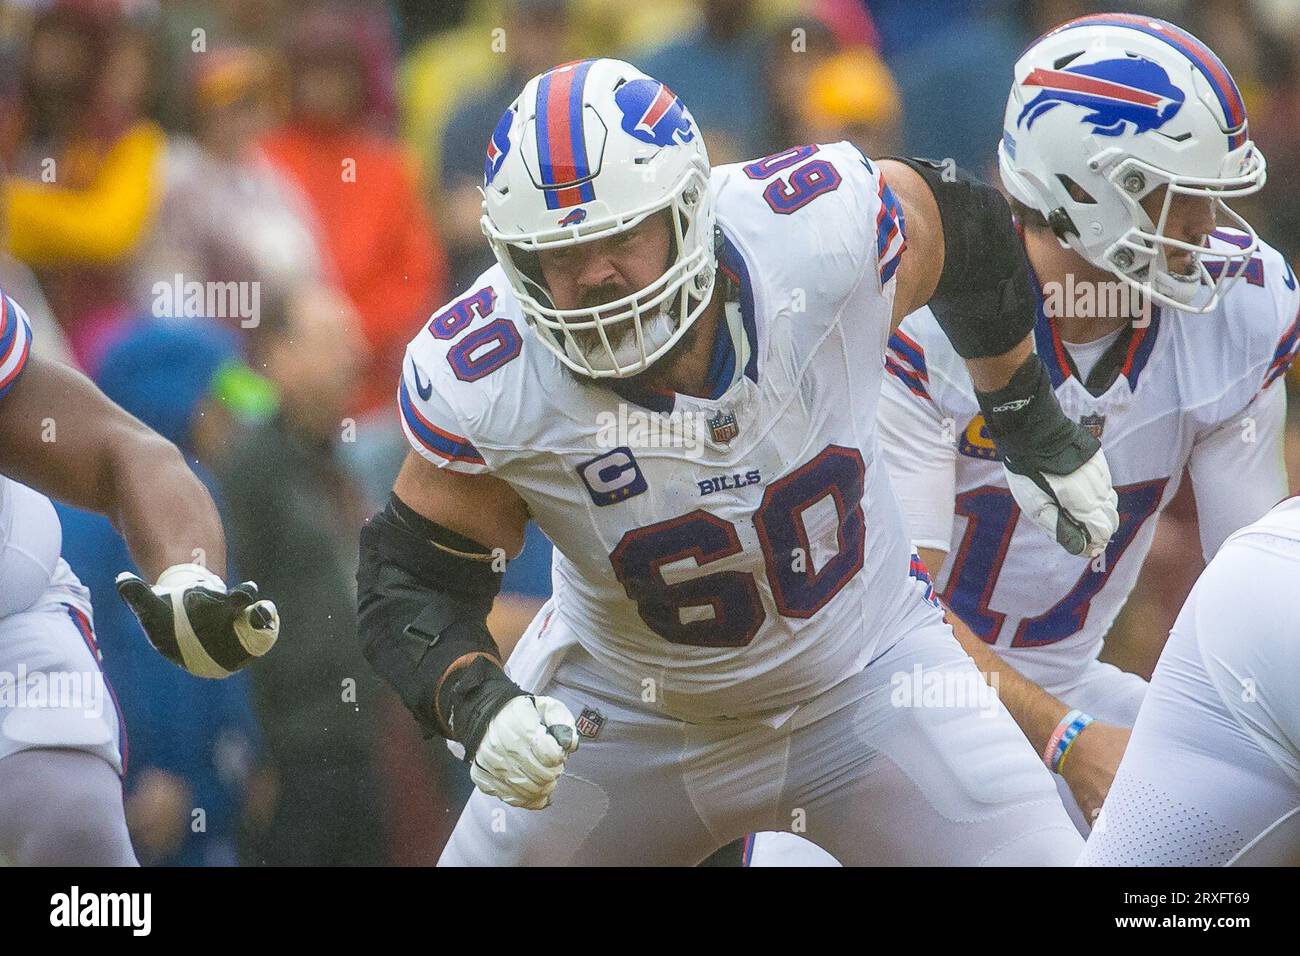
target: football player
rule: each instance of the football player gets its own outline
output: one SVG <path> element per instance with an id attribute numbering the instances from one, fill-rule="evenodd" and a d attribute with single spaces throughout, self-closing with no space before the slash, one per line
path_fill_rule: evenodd
<path id="1" fill-rule="evenodd" d="M 456 742 L 477 786 L 441 859 L 444 864 L 694 864 L 746 832 L 804 820 L 809 835 L 847 863 L 1070 863 L 1082 846 L 1045 771 L 1004 709 L 955 698 L 894 706 L 899 674 L 974 686 L 982 680 L 941 617 L 878 456 L 875 419 L 889 328 L 928 301 L 968 367 L 1017 496 L 1065 551 L 1099 554 L 1117 523 L 1107 469 L 1094 436 L 1063 415 L 1032 347 L 1033 298 L 1007 205 L 992 187 L 920 161 L 872 161 L 848 143 L 798 146 L 751 162 L 711 170 L 699 128 L 670 89 L 625 63 L 602 58 L 563 65 L 533 79 L 501 119 L 487 149 L 483 228 L 499 262 L 423 328 L 408 348 L 398 395 L 403 425 L 413 446 L 386 508 L 362 530 L 359 600 L 366 654 L 427 731 Z M 504 668 L 485 625 L 505 558 L 518 552 L 527 520 L 535 520 L 555 544 L 554 592 Z"/>
<path id="2" fill-rule="evenodd" d="M 1283 501 L 1256 522 L 1231 535 L 1201 575 L 1180 612 L 1156 668 L 1114 782 L 1080 860 L 1080 865 L 1300 866 L 1300 693 L 1300 617 L 1296 613 L 1293 588 L 1300 579 L 1300 495 Z"/>
<path id="3" fill-rule="evenodd" d="M 121 717 L 101 672 L 88 593 L 61 557 L 61 528 L 47 495 L 107 515 L 125 538 L 137 565 L 157 582 L 152 586 L 128 571 L 118 577 L 119 592 L 139 618 L 149 640 L 162 654 L 198 676 L 224 677 L 269 650 L 278 635 L 279 621 L 273 602 L 260 598 L 252 581 L 228 589 L 217 572 L 225 566 L 225 542 L 215 505 L 175 447 L 115 406 L 80 373 L 30 354 L 31 330 L 25 313 L 13 299 L 0 292 L 0 857 L 19 865 L 136 865 L 125 821 L 120 782 L 126 751 Z"/>
<path id="4" fill-rule="evenodd" d="M 1055 776 L 1072 816 L 1084 834 L 1105 798 L 1146 689 L 1146 681 L 1097 659 L 1106 634 L 1136 581 L 1162 509 L 1172 500 L 1185 469 L 1192 477 L 1203 553 L 1209 559 L 1229 533 L 1261 517 L 1287 490 L 1282 444 L 1286 399 L 1283 378 L 1300 343 L 1300 296 L 1292 269 L 1224 200 L 1260 190 L 1265 180 L 1265 159 L 1250 139 L 1241 95 L 1219 59 L 1193 36 L 1166 22 L 1130 15 L 1096 15 L 1068 22 L 1035 41 L 1016 63 L 998 155 L 1002 179 L 1013 199 L 1036 292 L 1035 341 L 1063 409 L 1100 437 L 1119 498 L 1120 528 L 1101 557 L 1077 557 L 1043 546 L 1004 476 L 971 380 L 929 309 L 912 314 L 889 338 L 880 415 L 883 451 L 920 555 L 932 570 L 959 639 L 983 672 L 995 675 L 1000 696 Z M 773 862 L 768 836 L 758 837 L 753 863 Z M 797 863 L 787 836 L 779 861 Z"/>

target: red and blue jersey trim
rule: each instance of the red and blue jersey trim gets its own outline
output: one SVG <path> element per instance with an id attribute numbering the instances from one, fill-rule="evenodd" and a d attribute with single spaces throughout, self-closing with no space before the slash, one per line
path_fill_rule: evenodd
<path id="1" fill-rule="evenodd" d="M 880 175 L 878 192 L 880 203 L 876 224 L 876 249 L 880 280 L 882 287 L 894 276 L 906 247 L 904 214 L 900 202 Z"/>
<path id="2" fill-rule="evenodd" d="M 1047 370 L 1054 390 L 1073 374 L 1073 369 L 1056 326 L 1045 314 L 1040 303 L 1034 331 L 1037 352 Z M 1160 311 L 1153 307 L 1151 321 L 1147 326 L 1133 329 L 1119 373 L 1126 378 L 1131 390 L 1136 388 L 1140 377 L 1148 363 L 1157 341 L 1160 321 Z"/>
<path id="3" fill-rule="evenodd" d="M 928 569 L 916 551 L 911 554 L 909 569 L 909 576 L 917 580 L 924 586 L 923 597 L 926 602 L 937 608 L 943 608 L 938 598 Z"/>
<path id="4" fill-rule="evenodd" d="M 753 381 L 758 382 L 758 365 L 759 345 L 752 283 L 747 265 L 741 253 L 724 231 L 718 261 L 719 269 L 729 278 L 738 292 L 743 330 L 749 341 L 750 349 L 747 363 L 743 373 Z M 736 348 L 729 335 L 722 334 L 726 327 L 724 322 L 719 327 L 709 381 L 713 398 L 720 398 L 729 386 L 734 375 Z M 720 344 L 723 348 L 722 352 L 717 351 Z"/>
<path id="5" fill-rule="evenodd" d="M 399 391 L 399 404 L 403 419 L 409 431 L 422 447 L 446 460 L 486 466 L 485 460 L 469 440 L 440 428 L 428 420 L 413 403 L 403 379 Z"/>
<path id="6" fill-rule="evenodd" d="M 727 234 L 722 230 L 722 245 L 719 251 L 719 266 L 737 283 L 743 326 L 751 346 L 749 357 L 743 374 L 757 383 L 759 379 L 759 336 L 757 314 L 755 309 L 754 288 L 748 265 L 740 250 Z"/>
<path id="7" fill-rule="evenodd" d="M 1057 388 L 1067 379 L 1076 373 L 1055 323 L 1046 315 L 1041 287 L 1038 279 L 1031 267 L 1029 272 L 1036 299 L 1036 319 L 1034 329 L 1036 351 L 1047 370 L 1053 389 Z M 1150 322 L 1146 326 L 1138 328 L 1131 327 L 1124 358 L 1117 373 L 1126 377 L 1131 390 L 1136 388 L 1140 377 L 1148 363 L 1157 341 L 1161 319 L 1160 309 L 1152 305 Z"/>
<path id="8" fill-rule="evenodd" d="M 888 342 L 885 357 L 885 364 L 887 372 L 899 380 L 911 391 L 920 397 L 933 401 L 928 391 L 928 373 L 923 348 L 899 328 L 892 333 Z"/>
<path id="9" fill-rule="evenodd" d="M 1224 113 L 1229 129 L 1229 149 L 1236 149 L 1246 141 L 1246 112 L 1242 96 L 1225 65 L 1206 45 L 1189 33 L 1171 24 L 1134 14 L 1103 14 L 1084 17 L 1066 23 L 1052 32 L 1084 26 L 1119 26 L 1131 28 L 1160 39 L 1187 57 L 1205 77 L 1214 91 Z"/>
<path id="10" fill-rule="evenodd" d="M 1036 313 L 1034 332 L 1036 352 L 1048 372 L 1051 384 L 1054 390 L 1071 375 L 1071 366 L 1059 335 L 1054 325 L 1046 315 L 1041 284 L 1034 269 L 1030 265 L 1028 271 L 1035 299 Z M 1018 221 L 1015 225 L 1023 243 L 1023 227 Z"/>
<path id="11" fill-rule="evenodd" d="M 1130 389 L 1135 389 L 1142 370 L 1146 367 L 1155 345 L 1160 323 L 1160 310 L 1153 305 L 1150 324 L 1134 330 L 1124 362 L 1119 372 L 1129 381 Z"/>
<path id="12" fill-rule="evenodd" d="M 89 650 L 100 672 L 113 704 L 119 728 L 119 748 L 122 761 L 122 777 L 126 775 L 129 758 L 129 745 L 127 729 L 123 713 L 116 693 L 103 671 L 102 663 L 103 656 L 96 639 L 91 622 L 84 612 L 70 604 L 63 604 L 65 609 Z"/>
<path id="13" fill-rule="evenodd" d="M 22 313 L 7 295 L 0 290 L 0 399 L 10 390 L 26 367 L 32 337 L 30 327 Z"/>
<path id="14" fill-rule="evenodd" d="M 558 66 L 542 76 L 539 82 L 536 105 L 536 137 L 541 181 L 548 209 L 568 208 L 595 199 L 588 158 L 583 116 L 583 88 L 593 60 L 585 60 Z"/>
<path id="15" fill-rule="evenodd" d="M 1034 330 L 1036 351 L 1047 370 L 1053 389 L 1057 388 L 1071 375 L 1070 364 L 1061 339 L 1055 327 L 1043 310 L 1040 303 Z"/>
<path id="16" fill-rule="evenodd" d="M 1297 356 L 1297 349 L 1300 344 L 1300 313 L 1281 337 L 1274 353 L 1261 388 L 1266 388 L 1276 380 L 1286 375 Z"/>

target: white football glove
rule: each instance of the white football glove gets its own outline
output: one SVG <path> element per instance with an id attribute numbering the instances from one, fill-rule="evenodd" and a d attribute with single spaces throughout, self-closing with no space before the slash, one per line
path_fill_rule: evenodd
<path id="1" fill-rule="evenodd" d="M 1100 448 L 1076 470 L 1066 475 L 1040 474 L 1053 493 L 1048 494 L 1031 478 L 1004 468 L 1009 487 L 1021 510 L 1073 554 L 1088 554 L 1091 558 L 1100 555 L 1118 528 L 1117 496 L 1112 486 L 1109 466 Z"/>
<path id="2" fill-rule="evenodd" d="M 561 701 L 550 697 L 522 695 L 512 698 L 492 719 L 471 763 L 471 778 L 480 790 L 513 806 L 539 811 L 550 805 L 550 798 L 564 769 L 567 757 L 578 749 L 578 733 L 573 715 Z"/>
<path id="3" fill-rule="evenodd" d="M 114 581 L 119 594 L 137 616 L 152 645 L 170 660 L 196 676 L 223 679 L 268 652 L 278 638 L 279 618 L 274 602 L 260 598 L 256 583 L 246 581 L 228 590 L 221 578 L 198 564 L 180 564 L 167 568 L 152 587 L 132 572 L 121 572 Z"/>

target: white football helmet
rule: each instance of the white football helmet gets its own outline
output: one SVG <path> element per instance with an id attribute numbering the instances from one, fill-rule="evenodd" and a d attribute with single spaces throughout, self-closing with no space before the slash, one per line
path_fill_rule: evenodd
<path id="1" fill-rule="evenodd" d="M 1020 202 L 1042 213 L 1062 244 L 1163 304 L 1200 314 L 1215 307 L 1258 248 L 1257 234 L 1222 200 L 1256 192 L 1265 184 L 1265 158 L 1248 136 L 1246 112 L 1239 90 L 1218 57 L 1196 38 L 1167 22 L 1138 15 L 1092 15 L 1062 24 L 1033 43 L 1016 63 L 998 155 L 1004 187 Z M 1178 194 L 1212 197 L 1217 222 L 1242 231 L 1231 252 L 1214 251 L 1163 235 L 1171 203 Z M 1192 252 L 1194 268 L 1188 275 L 1170 271 L 1166 254 L 1174 249 Z M 1167 186 L 1160 217 L 1154 223 L 1139 202 L 1160 186 Z"/>
<path id="2" fill-rule="evenodd" d="M 714 216 L 709 184 L 710 166 L 701 133 L 687 109 L 667 87 L 626 63 L 608 58 L 563 64 L 532 79 L 503 115 L 487 147 L 482 228 L 529 321 L 542 343 L 572 370 L 597 379 L 636 375 L 668 351 L 682 336 L 707 305 L 715 277 Z M 661 210 L 671 210 L 675 249 L 668 268 L 657 280 L 637 292 L 594 308 L 556 308 L 536 266 L 536 252 L 601 239 L 630 229 Z"/>

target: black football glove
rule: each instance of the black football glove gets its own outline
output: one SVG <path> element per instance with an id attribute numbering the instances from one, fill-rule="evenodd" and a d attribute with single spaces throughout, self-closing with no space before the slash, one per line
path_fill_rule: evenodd
<path id="1" fill-rule="evenodd" d="M 197 564 L 179 564 L 166 569 L 153 587 L 131 572 L 121 572 L 114 581 L 119 594 L 138 618 L 151 644 L 164 656 L 196 677 L 225 678 L 270 650 L 279 635 L 279 616 L 273 601 L 260 599 L 257 584 L 248 581 L 229 589 L 217 575 Z"/>

